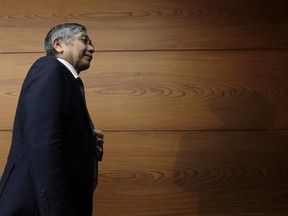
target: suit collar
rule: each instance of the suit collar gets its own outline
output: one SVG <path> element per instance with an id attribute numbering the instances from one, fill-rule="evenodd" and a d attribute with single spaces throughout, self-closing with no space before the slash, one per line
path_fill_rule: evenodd
<path id="1" fill-rule="evenodd" d="M 79 76 L 75 68 L 67 61 L 63 59 L 59 58 L 56 59 L 66 66 L 69 71 L 70 71 L 75 78 L 78 78 Z"/>

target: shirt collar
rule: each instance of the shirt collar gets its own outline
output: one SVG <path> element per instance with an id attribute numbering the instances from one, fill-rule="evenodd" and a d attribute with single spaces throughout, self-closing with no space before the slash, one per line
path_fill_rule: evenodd
<path id="1" fill-rule="evenodd" d="M 73 66 L 67 61 L 63 59 L 59 58 L 57 58 L 58 60 L 66 66 L 75 78 L 75 79 L 79 77 L 78 73 L 77 72 Z"/>

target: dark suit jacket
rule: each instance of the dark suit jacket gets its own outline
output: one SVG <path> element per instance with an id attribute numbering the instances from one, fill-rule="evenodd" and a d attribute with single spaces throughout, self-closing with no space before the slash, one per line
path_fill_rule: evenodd
<path id="1" fill-rule="evenodd" d="M 54 57 L 46 56 L 37 60 L 30 69 L 23 84 L 14 121 L 12 143 L 7 162 L 0 184 L 0 216 L 35 216 L 39 215 L 56 216 L 92 216 L 92 208 L 93 192 L 97 183 L 97 160 L 95 140 L 89 121 L 89 115 L 75 79 L 69 70 Z"/>

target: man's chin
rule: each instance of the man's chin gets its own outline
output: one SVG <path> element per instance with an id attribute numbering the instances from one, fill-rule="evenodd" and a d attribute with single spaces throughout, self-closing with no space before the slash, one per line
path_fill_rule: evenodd
<path id="1" fill-rule="evenodd" d="M 82 70 L 83 71 L 89 69 L 90 65 L 90 61 L 89 63 L 83 64 L 78 68 L 79 73 L 78 71 L 79 74 Z"/>

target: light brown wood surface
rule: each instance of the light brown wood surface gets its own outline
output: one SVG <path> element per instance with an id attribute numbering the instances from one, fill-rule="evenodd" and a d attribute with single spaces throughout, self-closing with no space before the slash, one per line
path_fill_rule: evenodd
<path id="1" fill-rule="evenodd" d="M 183 132 L 106 132 L 105 160 L 100 165 L 99 184 L 94 197 L 94 203 L 95 215 L 133 215 L 137 216 L 156 215 L 256 215 L 284 215 L 288 212 L 285 206 L 288 202 L 285 198 L 288 194 L 287 179 L 288 149 L 287 145 L 288 137 L 287 132 L 264 131 L 189 131 Z M 10 141 L 11 132 L 2 132 L 0 142 L 6 144 Z M 7 153 L 7 148 L 1 147 L 1 157 Z"/>
<path id="2" fill-rule="evenodd" d="M 283 0 L 233 0 L 228 1 L 202 0 L 134 0 L 127 1 L 121 0 L 83 0 L 79 1 L 71 0 L 29 0 L 25 1 L 12 0 L 0 2 L 0 20 L 1 38 L 0 42 L 1 52 L 37 52 L 42 51 L 43 41 L 48 29 L 57 24 L 65 22 L 79 22 L 87 25 L 93 41 L 97 50 L 133 50 L 208 49 L 261 49 L 265 48 L 278 49 L 288 48 L 287 1 Z"/>
<path id="3" fill-rule="evenodd" d="M 57 23 L 76 22 L 86 25 L 96 50 L 90 70 L 81 73 L 86 89 L 87 101 L 91 116 L 96 126 L 105 132 L 105 156 L 100 165 L 99 183 L 94 198 L 94 216 L 266 216 L 288 216 L 288 177 L 287 172 L 288 144 L 288 2 L 284 0 L 215 0 L 85 0 L 81 1 L 69 0 L 34 0 L 20 1 L 12 0 L 0 2 L 0 171 L 1 176 L 7 157 L 11 141 L 13 120 L 21 85 L 30 66 L 38 58 L 43 55 L 43 40 L 48 30 Z"/>
<path id="4" fill-rule="evenodd" d="M 220 126 L 229 129 L 287 129 L 288 119 L 287 113 L 288 87 L 287 83 L 288 77 L 287 51 L 276 52 L 270 51 L 257 51 L 253 52 L 245 51 L 217 51 L 213 52 L 195 51 L 178 52 L 160 52 L 96 53 L 91 68 L 81 74 L 86 87 L 87 101 L 92 118 L 97 125 L 104 130 L 185 130 L 214 129 Z M 3 67 L 2 77 L 0 77 L 0 96 L 2 117 L 0 129 L 11 130 L 19 91 L 28 69 L 34 60 L 40 56 L 39 54 L 7 54 L 1 56 L 0 62 Z M 13 61 L 17 59 L 17 65 Z"/>

